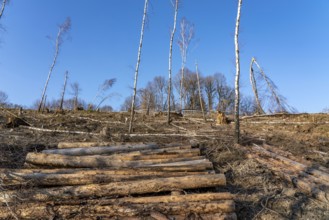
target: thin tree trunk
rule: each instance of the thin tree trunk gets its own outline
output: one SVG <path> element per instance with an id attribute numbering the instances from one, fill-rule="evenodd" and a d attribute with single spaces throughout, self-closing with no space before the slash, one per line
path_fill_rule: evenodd
<path id="1" fill-rule="evenodd" d="M 64 83 L 63 90 L 61 97 L 60 105 L 59 109 L 62 110 L 63 110 L 64 95 L 65 95 L 66 88 L 68 76 L 68 70 L 67 72 L 66 70 Z"/>
<path id="2" fill-rule="evenodd" d="M 56 40 L 55 52 L 52 64 L 50 68 L 46 82 L 44 88 L 41 99 L 39 104 L 38 111 L 39 112 L 40 112 L 43 104 L 47 88 L 52 72 L 57 60 L 57 56 L 58 58 L 60 44 L 59 39 L 62 32 L 60 27 L 59 29 Z"/>
<path id="3" fill-rule="evenodd" d="M 178 8 L 178 4 L 179 0 L 176 0 L 175 3 L 174 21 L 174 24 L 173 29 L 171 33 L 170 43 L 169 56 L 169 70 L 168 95 L 168 108 L 167 123 L 170 124 L 170 107 L 171 91 L 171 87 L 172 81 L 171 83 L 172 67 L 172 51 L 173 41 L 176 29 L 177 18 Z"/>
<path id="4" fill-rule="evenodd" d="M 183 60 L 182 63 L 181 71 L 181 75 L 180 90 L 180 106 L 182 110 L 183 108 L 183 93 L 182 89 L 183 91 L 184 79 L 185 64 L 185 60 Z"/>
<path id="5" fill-rule="evenodd" d="M 2 6 L 0 12 L 0 20 L 2 16 L 5 8 L 6 2 L 8 0 L 3 0 Z"/>
<path id="6" fill-rule="evenodd" d="M 136 95 L 137 91 L 137 87 L 138 73 L 140 63 L 142 46 L 144 33 L 144 29 L 147 13 L 148 4 L 148 0 L 145 0 L 143 17 L 142 21 L 142 25 L 141 29 L 139 46 L 138 53 L 137 61 L 135 71 L 134 86 L 133 91 L 133 95 L 131 109 L 131 115 L 129 124 L 129 128 L 128 133 L 131 133 L 132 131 L 132 125 L 134 117 Z"/>
<path id="7" fill-rule="evenodd" d="M 240 66 L 239 47 L 238 38 L 239 32 L 240 18 L 240 14 L 241 10 L 242 0 L 239 0 L 238 4 L 238 8 L 236 21 L 235 34 L 235 39 L 234 37 L 235 43 L 235 48 L 236 64 L 236 68 L 235 87 L 235 107 L 234 105 L 235 113 L 235 142 L 238 143 L 239 143 L 240 135 L 239 113 L 240 97 L 239 87 L 240 73 Z"/>
<path id="8" fill-rule="evenodd" d="M 254 61 L 254 62 L 260 71 L 263 77 L 272 93 L 273 96 L 279 107 L 281 112 L 284 112 L 284 108 L 282 106 L 280 99 L 276 93 L 274 88 L 268 78 L 265 74 L 263 70 L 257 62 L 255 58 Z"/>
<path id="9" fill-rule="evenodd" d="M 198 66 L 196 62 L 196 70 L 198 85 L 198 89 L 200 101 L 200 104 L 203 116 L 204 121 L 206 122 L 206 119 L 203 105 L 202 100 L 201 91 L 200 84 L 200 80 L 198 70 Z"/>
<path id="10" fill-rule="evenodd" d="M 253 56 L 252 59 L 250 66 L 250 80 L 252 87 L 255 97 L 255 98 L 257 105 L 257 114 L 265 114 L 265 113 L 261 105 L 259 98 L 257 89 L 256 82 L 254 75 L 253 66 L 252 68 L 254 61 L 255 63 L 255 59 Z"/>

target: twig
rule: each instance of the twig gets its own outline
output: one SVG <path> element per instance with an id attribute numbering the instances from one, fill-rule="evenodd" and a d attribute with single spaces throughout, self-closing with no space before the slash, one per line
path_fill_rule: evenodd
<path id="1" fill-rule="evenodd" d="M 0 190 L 1 194 L 3 194 L 4 201 L 7 207 L 13 218 L 17 219 L 15 220 L 19 220 L 19 219 L 15 213 L 13 211 L 8 203 L 7 199 L 6 201 L 7 194 L 4 193 L 5 189 L 3 188 L 1 182 L 2 184 L 2 180 L 0 178 Z"/>

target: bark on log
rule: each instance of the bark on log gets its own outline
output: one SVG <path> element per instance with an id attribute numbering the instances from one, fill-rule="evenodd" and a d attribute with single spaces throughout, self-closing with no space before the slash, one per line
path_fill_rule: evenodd
<path id="1" fill-rule="evenodd" d="M 172 158 L 151 159 L 143 160 L 130 160 L 114 159 L 110 156 L 83 156 L 79 157 L 62 155 L 54 154 L 32 153 L 28 153 L 25 162 L 29 164 L 46 166 L 51 167 L 74 167 L 78 168 L 99 167 L 103 168 L 106 167 L 147 167 L 152 165 L 167 166 L 167 165 L 172 166 L 181 164 L 182 166 L 186 164 L 180 162 L 192 162 L 193 163 L 208 162 L 204 156 L 199 156 Z M 170 163 L 176 163 L 171 165 Z"/>
<path id="2" fill-rule="evenodd" d="M 299 158 L 295 156 L 291 153 L 290 152 L 279 149 L 276 147 L 265 144 L 263 144 L 262 147 L 269 151 L 280 155 L 288 158 L 297 162 L 304 164 L 308 166 L 311 166 L 321 171 L 329 173 L 329 169 L 325 167 L 318 165 L 313 164 L 311 161 L 308 161 L 304 159 L 300 158 Z"/>
<path id="3" fill-rule="evenodd" d="M 59 154 L 73 156 L 80 156 L 93 155 L 108 154 L 119 153 L 137 151 L 150 150 L 171 149 L 177 147 L 176 149 L 188 149 L 191 147 L 189 146 L 173 146 L 169 145 L 165 146 L 161 146 L 154 144 L 144 145 L 146 144 L 142 144 L 140 145 L 116 146 L 104 147 L 100 147 L 78 148 L 59 149 L 43 150 L 42 153 L 53 154 Z"/>
<path id="4" fill-rule="evenodd" d="M 117 167 L 100 167 L 100 169 L 115 169 L 113 170 L 124 169 L 144 170 L 161 171 L 173 172 L 180 171 L 190 172 L 199 171 L 204 171 L 213 169 L 213 165 L 210 161 L 206 161 L 203 160 L 199 161 L 192 161 L 193 163 L 187 161 L 187 162 L 181 163 L 179 164 L 175 163 L 163 164 L 162 166 L 158 166 L 136 167 L 123 168 Z M 44 166 L 25 163 L 24 166 L 26 169 L 37 170 L 44 170 L 41 172 L 59 172 L 57 171 L 64 172 L 60 170 L 72 170 L 72 169 L 62 168 L 62 169 Z M 81 169 L 92 169 L 92 167 L 90 168 L 78 168 Z"/>
<path id="5" fill-rule="evenodd" d="M 144 143 L 140 142 L 102 142 L 59 142 L 57 146 L 59 149 L 70 148 L 82 148 L 86 147 L 86 148 L 90 147 L 105 146 L 127 146 L 140 145 Z"/>
<path id="6" fill-rule="evenodd" d="M 133 168 L 101 169 L 86 168 L 68 169 L 62 168 L 64 169 L 0 169 L 0 175 L 6 175 L 11 173 L 28 174 L 69 174 L 92 175 L 155 175 L 159 173 L 168 173 L 168 170 L 154 169 L 154 167 L 148 167 L 146 168 Z M 203 172 L 207 173 L 213 171 L 204 171 L 189 169 L 186 170 L 178 168 L 177 170 L 174 169 L 170 171 L 173 172 L 179 172 L 186 173 Z"/>
<path id="7" fill-rule="evenodd" d="M 316 177 L 308 174 L 300 170 L 296 170 L 294 167 L 287 168 L 287 166 L 283 164 L 280 167 L 280 160 L 278 161 L 274 159 L 270 158 L 265 159 L 260 157 L 259 155 L 255 154 L 248 153 L 248 150 L 241 148 L 240 146 L 236 146 L 245 152 L 247 157 L 254 159 L 260 163 L 268 167 L 276 175 L 287 181 L 292 183 L 296 187 L 302 191 L 313 196 L 315 198 L 323 202 L 328 203 L 329 201 L 329 191 L 326 186 L 323 190 L 322 186 L 324 185 L 314 184 L 318 181 L 315 181 Z M 323 184 L 323 180 L 319 179 Z M 297 176 L 302 175 L 302 178 Z"/>
<path id="8" fill-rule="evenodd" d="M 5 191 L 0 194 L 0 203 L 7 203 L 15 202 L 16 198 L 23 198 L 27 201 L 37 201 L 41 202 L 59 200 L 66 200 L 79 199 L 93 197 L 93 198 L 118 195 L 119 196 L 135 194 L 141 194 L 157 192 L 162 192 L 187 189 L 191 189 L 207 187 L 214 187 L 227 185 L 225 175 L 221 174 L 215 174 L 211 175 L 194 175 L 179 177 L 160 178 L 152 180 L 146 180 L 128 181 L 123 184 L 119 182 L 117 182 L 106 184 L 94 184 L 79 186 L 53 187 L 45 189 L 41 188 L 40 189 L 22 190 L 18 192 L 16 191 Z"/>
<path id="9" fill-rule="evenodd" d="M 74 218 L 84 219 L 87 217 L 95 217 L 134 216 L 148 216 L 153 210 L 168 215 L 186 215 L 192 213 L 200 214 L 215 213 L 231 213 L 235 211 L 235 206 L 234 201 L 230 200 L 223 200 L 225 201 L 197 202 L 175 203 L 161 203 L 139 204 L 113 204 L 104 206 L 98 205 L 93 205 L 89 206 L 84 204 L 71 206 L 63 205 L 58 206 L 50 204 L 30 204 L 28 203 L 16 206 L 14 212 L 17 210 L 17 217 L 27 219 L 38 219 L 46 217 L 59 217 L 63 219 Z M 0 207 L 0 218 L 4 219 L 12 216 L 8 211 L 7 207 Z"/>
<path id="10" fill-rule="evenodd" d="M 237 220 L 237 217 L 236 213 L 216 213 L 214 214 L 197 214 L 197 219 L 212 220 Z M 172 219 L 179 220 L 186 220 L 187 218 L 187 216 L 185 215 L 178 215 L 172 216 L 171 214 L 170 218 Z M 190 216 L 195 216 L 195 214 L 194 214 Z"/>
<path id="11" fill-rule="evenodd" d="M 94 172 L 85 172 L 80 172 L 64 174 L 34 173 L 29 174 L 12 172 L 0 173 L 0 177 L 3 186 L 17 186 L 21 185 L 36 186 L 61 186 L 78 185 L 82 185 L 100 183 L 105 183 L 125 181 L 134 180 L 151 179 L 165 177 L 174 177 L 190 175 L 198 175 L 207 174 L 208 172 L 168 172 L 158 171 L 160 172 L 134 172 L 134 174 L 113 174 L 113 172 Z"/>
<path id="12" fill-rule="evenodd" d="M 31 163 L 38 164 L 46 162 L 36 162 L 39 161 L 51 160 L 58 161 L 78 161 L 84 163 L 83 161 L 101 161 L 106 160 L 110 161 L 114 160 L 114 161 L 118 160 L 127 161 L 153 161 L 160 160 L 157 162 L 161 162 L 161 158 L 164 161 L 171 159 L 178 158 L 195 158 L 201 154 L 199 149 L 180 150 L 180 149 L 176 150 L 172 150 L 158 149 L 160 150 L 148 151 L 142 151 L 132 152 L 125 154 L 114 154 L 105 156 L 105 155 L 80 156 L 71 156 L 59 154 L 32 153 L 28 153 L 26 157 L 26 163 Z"/>
<path id="13" fill-rule="evenodd" d="M 257 145 L 255 145 L 251 148 L 260 154 L 264 155 L 277 159 L 281 161 L 285 164 L 293 167 L 297 170 L 299 171 L 303 171 L 307 173 L 311 174 L 325 181 L 328 181 L 329 183 L 329 174 L 305 165 L 301 163 L 299 163 L 290 159 L 269 151 Z"/>

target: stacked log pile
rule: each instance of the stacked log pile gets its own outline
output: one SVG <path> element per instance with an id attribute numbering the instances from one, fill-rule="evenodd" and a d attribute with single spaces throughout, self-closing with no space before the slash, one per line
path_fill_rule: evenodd
<path id="1" fill-rule="evenodd" d="M 24 169 L 6 169 L 0 170 L 1 187 L 0 194 L 0 219 L 12 218 L 27 219 L 122 219 L 130 218 L 139 219 L 187 219 L 192 216 L 204 219 L 236 219 L 233 197 L 229 192 L 218 192 L 218 187 L 227 185 L 224 174 L 215 174 L 212 163 L 200 154 L 200 149 L 189 146 L 146 144 L 141 143 L 127 144 L 118 144 L 114 146 L 100 146 L 96 143 L 60 143 L 57 149 L 47 150 L 37 153 L 27 153 Z M 108 143 L 100 143 L 100 145 L 108 145 Z"/>
<path id="2" fill-rule="evenodd" d="M 313 164 L 309 161 L 294 156 L 290 153 L 265 144 L 261 146 L 255 144 L 249 147 L 245 147 L 237 145 L 235 147 L 244 152 L 248 158 L 254 159 L 269 169 L 275 174 L 287 181 L 292 183 L 296 187 L 302 191 L 325 203 L 329 203 L 329 169 L 325 167 Z"/>

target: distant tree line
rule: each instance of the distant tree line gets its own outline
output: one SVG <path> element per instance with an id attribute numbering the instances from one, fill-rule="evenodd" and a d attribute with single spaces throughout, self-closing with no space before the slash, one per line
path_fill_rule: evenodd
<path id="1" fill-rule="evenodd" d="M 222 73 L 216 73 L 212 75 L 204 76 L 200 76 L 201 100 L 198 91 L 198 81 L 196 72 L 185 67 L 184 74 L 184 80 L 181 84 L 181 72 L 178 72 L 173 79 L 173 84 L 174 90 L 171 95 L 172 110 L 177 111 L 181 111 L 181 104 L 185 109 L 192 110 L 201 110 L 201 101 L 207 112 L 216 111 L 220 111 L 228 113 L 232 113 L 234 109 L 234 98 L 235 100 L 234 88 L 228 85 L 226 78 Z M 168 80 L 163 76 L 155 76 L 152 80 L 147 83 L 145 87 L 138 90 L 135 102 L 136 103 L 135 110 L 143 110 L 147 112 L 154 111 L 167 111 L 168 106 L 167 103 Z M 256 104 L 253 98 L 247 96 L 243 96 L 241 102 L 241 114 L 253 114 L 256 110 Z M 130 111 L 132 97 L 128 96 L 121 105 L 121 111 Z M 181 94 L 177 96 L 174 94 Z M 180 99 L 182 99 L 182 105 L 180 100 Z"/>

